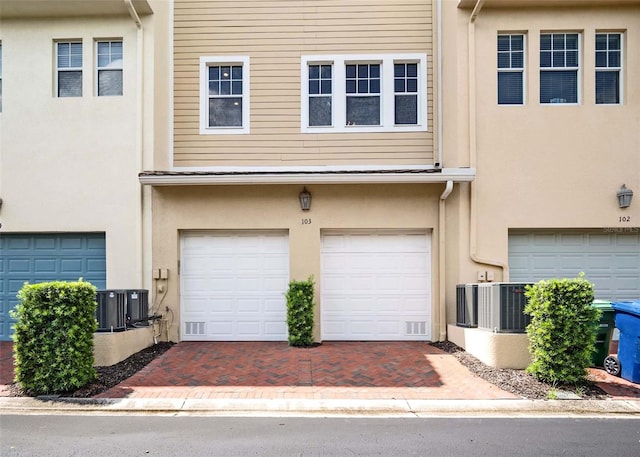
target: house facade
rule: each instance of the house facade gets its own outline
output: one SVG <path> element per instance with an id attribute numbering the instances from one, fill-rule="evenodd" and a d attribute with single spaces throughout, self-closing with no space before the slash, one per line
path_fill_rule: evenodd
<path id="1" fill-rule="evenodd" d="M 467 283 L 529 283 L 545 278 L 584 275 L 595 284 L 597 298 L 610 301 L 640 297 L 640 85 L 640 0 L 376 0 L 343 2 L 307 1 L 132 0 L 70 3 L 2 1 L 0 36 L 4 66 L 0 176 L 3 316 L 7 315 L 26 272 L 30 281 L 54 279 L 89 279 L 101 288 L 149 288 L 152 314 L 162 315 L 154 327 L 156 338 L 174 341 L 283 341 L 287 340 L 285 292 L 289 281 L 314 277 L 316 311 L 315 340 L 452 340 L 491 365 L 519 368 L 528 362 L 526 335 L 457 326 L 457 285 Z M 637 192 L 630 205 L 620 205 L 617 194 Z M 2 338 L 8 337 L 8 322 L 4 316 Z M 66 259 L 63 247 L 78 246 Z"/>
<path id="2" fill-rule="evenodd" d="M 611 300 L 637 299 L 640 295 L 640 205 L 637 201 L 640 182 L 640 85 L 637 80 L 640 70 L 640 1 L 541 1 L 464 0 L 443 3 L 444 56 L 458 56 L 444 62 L 444 150 L 457 152 L 459 160 L 477 169 L 476 179 L 455 196 L 459 213 L 447 212 L 462 224 L 459 239 L 464 249 L 461 256 L 448 258 L 447 284 L 449 293 L 454 282 L 478 282 L 489 279 L 522 283 L 557 277 L 576 277 L 581 271 L 595 286 L 596 299 Z M 528 358 L 525 339 L 513 335 L 494 335 L 449 325 L 450 339 L 475 351 L 492 364 L 525 366 Z M 620 206 L 617 195 L 629 189 L 637 193 L 629 207 Z"/>
<path id="3" fill-rule="evenodd" d="M 158 16 L 169 15 L 162 8 L 164 3 L 143 0 L 84 2 L 15 1 L 7 0 L 0 5 L 0 33 L 2 60 L 2 99 L 0 152 L 0 244 L 0 340 L 9 340 L 11 333 L 9 312 L 16 304 L 16 294 L 25 282 L 85 279 L 100 289 L 137 289 L 150 287 L 150 240 L 150 206 L 143 204 L 151 195 L 138 181 L 136 173 L 150 166 L 154 141 L 154 55 Z"/>
<path id="4" fill-rule="evenodd" d="M 165 336 L 173 340 L 287 340 L 285 292 L 289 281 L 313 277 L 316 284 L 316 324 L 314 329 L 316 340 L 438 340 L 446 338 L 444 286 L 446 200 L 453 190 L 474 177 L 474 170 L 453 160 L 443 162 L 441 141 L 437 2 L 413 1 L 361 1 L 338 4 L 331 2 L 194 2 L 173 1 L 173 113 L 171 152 L 155 155 L 154 169 L 141 174 L 140 181 L 153 189 L 153 269 L 166 318 Z M 310 209 L 301 209 L 301 198 L 311 198 Z"/>

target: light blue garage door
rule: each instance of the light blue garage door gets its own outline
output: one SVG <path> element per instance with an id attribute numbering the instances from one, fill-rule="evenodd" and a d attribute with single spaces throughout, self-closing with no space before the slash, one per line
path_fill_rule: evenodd
<path id="1" fill-rule="evenodd" d="M 0 340 L 6 341 L 11 339 L 11 326 L 13 322 L 9 316 L 9 311 L 17 305 L 16 295 L 25 282 L 35 283 L 58 280 L 75 281 L 80 278 L 91 283 L 100 289 L 106 288 L 106 270 L 105 237 L 103 233 L 74 233 L 70 234 L 0 234 Z"/>
<path id="2" fill-rule="evenodd" d="M 640 298 L 640 232 L 636 229 L 599 229 L 601 230 L 561 231 L 542 230 L 530 231 L 509 231 L 509 255 L 510 281 L 519 282 L 536 282 L 541 279 L 576 277 L 580 272 L 584 272 L 586 279 L 594 283 L 596 298 L 607 300 L 636 300 Z"/>

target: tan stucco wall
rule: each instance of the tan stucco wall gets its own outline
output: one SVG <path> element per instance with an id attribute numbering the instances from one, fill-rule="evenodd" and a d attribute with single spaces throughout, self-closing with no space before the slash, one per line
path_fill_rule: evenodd
<path id="1" fill-rule="evenodd" d="M 318 325 L 321 307 L 320 270 L 321 232 L 330 229 L 420 229 L 431 234 L 432 270 L 431 310 L 433 318 L 432 335 L 438 336 L 438 291 L 437 256 L 438 198 L 442 190 L 442 185 L 319 185 L 305 186 L 313 194 L 311 211 L 302 212 L 297 197 L 303 186 L 289 185 L 260 186 L 154 187 L 154 237 L 153 268 L 169 268 L 169 281 L 158 281 L 158 286 L 168 287 L 160 310 L 167 318 L 165 325 L 173 323 L 168 332 L 168 340 L 179 341 L 180 291 L 177 270 L 180 253 L 180 232 L 186 230 L 216 230 L 285 229 L 289 233 L 290 279 L 304 280 L 312 274 L 316 280 L 316 320 Z M 156 304 L 163 297 L 156 289 Z M 318 339 L 321 331 L 316 324 L 315 334 Z M 301 219 L 311 219 L 311 224 L 303 224 Z M 167 313 L 164 306 L 169 306 L 171 312 Z M 167 339 L 167 333 L 163 331 L 163 338 Z"/>
<path id="2" fill-rule="evenodd" d="M 154 345 L 154 331 L 152 326 L 144 328 L 140 328 L 119 332 L 94 333 L 94 366 L 111 366 L 148 347 Z"/>
<path id="3" fill-rule="evenodd" d="M 448 323 L 455 322 L 455 283 L 477 281 L 477 271 L 493 271 L 497 280 L 509 280 L 508 271 L 498 266 L 485 265 L 471 260 L 470 236 L 475 232 L 476 255 L 492 264 L 508 264 L 508 230 L 517 228 L 594 229 L 636 230 L 640 225 L 640 201 L 634 200 L 630 208 L 620 210 L 615 194 L 623 183 L 638 193 L 640 189 L 640 87 L 635 82 L 640 71 L 640 8 L 636 5 L 623 7 L 606 6 L 585 8 L 483 8 L 471 29 L 468 22 L 471 10 L 458 8 L 455 1 L 443 1 L 443 22 L 444 164 L 450 166 L 452 160 L 460 165 L 469 164 L 478 168 L 474 184 L 461 186 L 460 192 L 453 196 L 447 211 L 447 263 L 458 267 L 447 272 Z M 539 104 L 539 33 L 548 31 L 579 32 L 582 36 L 579 81 L 580 104 L 574 106 Z M 596 105 L 594 98 L 594 34 L 601 31 L 624 31 L 623 101 L 621 105 Z M 526 96 L 524 106 L 501 106 L 497 104 L 496 37 L 499 32 L 525 33 L 527 38 L 525 78 Z M 470 34 L 473 52 L 471 61 L 468 54 Z M 469 218 L 475 212 L 476 220 Z"/>
<path id="4" fill-rule="evenodd" d="M 448 340 L 462 348 L 482 362 L 486 364 L 497 368 L 524 369 L 531 363 L 531 357 L 528 348 L 529 341 L 526 334 L 518 333 L 495 333 L 485 330 L 474 328 L 466 328 L 448 325 Z"/>

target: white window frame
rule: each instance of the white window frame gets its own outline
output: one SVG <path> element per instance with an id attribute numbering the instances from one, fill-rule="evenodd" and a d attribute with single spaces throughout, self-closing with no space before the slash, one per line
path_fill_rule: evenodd
<path id="1" fill-rule="evenodd" d="M 522 36 L 523 42 L 523 58 L 522 67 L 515 67 L 511 66 L 507 68 L 506 67 L 502 68 L 498 66 L 498 62 L 496 62 L 497 73 L 498 77 L 502 73 L 520 73 L 522 78 L 522 103 L 517 104 L 515 103 L 499 103 L 498 96 L 499 98 L 499 80 L 496 81 L 496 102 L 498 106 L 523 106 L 527 104 L 527 79 L 526 77 L 527 73 L 526 69 L 527 61 L 527 34 L 523 32 L 499 32 L 496 37 L 507 36 L 511 37 L 516 36 Z M 511 49 L 508 51 L 501 51 L 497 50 L 497 54 L 504 53 L 509 53 L 510 57 L 514 51 Z"/>
<path id="2" fill-rule="evenodd" d="M 427 131 L 427 55 L 418 53 L 408 53 L 404 54 L 361 54 L 327 55 L 306 55 L 301 57 L 301 133 L 387 132 L 416 131 Z M 346 64 L 371 64 L 381 64 L 381 89 L 380 96 L 381 100 L 380 125 L 376 126 L 366 125 L 347 125 L 346 114 Z M 332 126 L 309 126 L 309 110 L 308 69 L 309 65 L 319 65 L 331 64 L 333 68 L 332 77 Z M 395 124 L 395 110 L 394 63 L 418 63 L 418 108 L 417 125 Z"/>
<path id="3" fill-rule="evenodd" d="M 67 40 L 55 40 L 54 43 L 55 73 L 55 98 L 79 98 L 83 97 L 85 92 L 84 75 L 85 53 L 83 40 L 79 39 L 71 39 Z M 59 67 L 58 62 L 59 57 L 58 50 L 60 44 L 80 44 L 82 48 L 82 63 L 80 67 Z M 59 96 L 59 77 L 61 72 L 68 72 L 70 71 L 79 71 L 81 74 L 81 93 L 77 96 Z"/>
<path id="4" fill-rule="evenodd" d="M 250 134 L 250 60 L 248 56 L 202 56 L 200 59 L 200 134 Z M 243 77 L 242 80 L 242 126 L 236 127 L 210 127 L 208 122 L 209 118 L 209 103 L 208 70 L 210 66 L 219 66 L 222 65 L 241 65 Z"/>
<path id="5" fill-rule="evenodd" d="M 542 72 L 567 71 L 576 71 L 576 102 L 557 102 L 543 103 L 540 98 L 541 93 L 539 88 L 538 99 L 538 103 L 543 106 L 574 106 L 582 104 L 582 62 L 584 50 L 583 49 L 583 41 L 582 32 L 578 31 L 544 31 L 539 33 L 539 45 L 541 40 L 541 35 L 550 35 L 552 36 L 557 34 L 568 35 L 574 34 L 577 35 L 578 47 L 577 66 L 573 67 L 566 66 L 560 67 L 553 67 L 555 66 L 545 67 L 541 67 L 541 46 L 539 46 L 538 53 L 539 77 L 540 85 L 542 78 Z M 565 47 L 564 52 L 567 51 Z"/>
<path id="6" fill-rule="evenodd" d="M 597 103 L 597 95 L 595 86 L 594 88 L 594 94 L 595 104 L 598 106 L 617 106 L 623 104 L 624 86 L 623 82 L 624 74 L 624 60 L 625 38 L 625 33 L 621 31 L 597 31 L 594 35 L 594 42 L 597 35 L 611 35 L 615 34 L 620 36 L 620 67 L 601 67 L 595 66 L 595 73 L 602 72 L 618 72 L 619 96 L 619 101 L 616 103 Z M 595 50 L 595 43 L 594 46 L 594 59 L 598 50 Z M 609 49 L 607 49 L 608 54 Z"/>
<path id="7" fill-rule="evenodd" d="M 102 97 L 123 96 L 124 92 L 124 44 L 123 39 L 119 38 L 109 39 L 101 39 L 94 39 L 94 46 L 95 66 L 96 70 L 95 77 L 95 96 Z M 122 82 L 122 93 L 118 94 L 99 94 L 99 75 L 100 71 L 120 71 Z M 111 66 L 115 63 L 113 61 L 109 62 L 109 65 L 104 67 L 99 66 L 98 48 L 100 43 L 120 43 L 122 47 L 122 58 L 119 66 Z"/>

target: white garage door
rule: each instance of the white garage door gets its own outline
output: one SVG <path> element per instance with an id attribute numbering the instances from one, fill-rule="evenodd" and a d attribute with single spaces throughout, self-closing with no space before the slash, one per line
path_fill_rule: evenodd
<path id="1" fill-rule="evenodd" d="M 595 284 L 595 298 L 610 300 L 640 299 L 640 232 L 596 230 L 594 231 L 512 231 L 509 235 L 509 253 L 510 281 L 525 282 L 554 278 L 572 278 L 584 271 L 586 279 Z"/>
<path id="2" fill-rule="evenodd" d="M 364 233 L 350 232 L 335 233 L 329 232 L 322 235 L 321 329 L 322 338 L 328 340 L 429 340 L 431 336 L 431 271 L 430 236 L 425 233 Z"/>
<path id="3" fill-rule="evenodd" d="M 181 242 L 181 324 L 183 340 L 238 341 L 281 341 L 287 339 L 285 294 L 289 279 L 288 237 L 286 232 L 188 232 L 183 234 Z"/>

